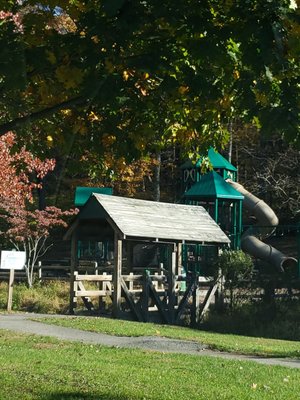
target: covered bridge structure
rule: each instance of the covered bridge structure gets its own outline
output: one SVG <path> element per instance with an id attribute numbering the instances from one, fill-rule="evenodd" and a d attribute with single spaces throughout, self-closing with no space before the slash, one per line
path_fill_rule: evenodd
<path id="1" fill-rule="evenodd" d="M 195 294 L 198 286 L 199 278 L 196 274 L 184 274 L 182 262 L 182 247 L 192 244 L 221 247 L 231 242 L 203 207 L 150 201 L 99 194 L 92 194 L 67 231 L 65 239 L 71 240 L 71 267 L 70 312 L 73 313 L 78 297 L 82 297 L 86 304 L 92 307 L 91 297 L 98 297 L 102 302 L 104 298 L 111 297 L 110 306 L 114 317 L 122 317 L 122 313 L 128 312 L 138 321 L 148 321 L 153 309 L 163 323 L 175 323 L 179 321 L 185 309 Z M 85 255 L 79 252 L 78 244 L 88 240 L 97 243 L 98 252 L 88 258 L 97 264 L 97 273 L 90 275 L 79 275 L 78 270 Z M 95 290 L 85 290 L 83 281 L 94 281 L 96 286 Z"/>

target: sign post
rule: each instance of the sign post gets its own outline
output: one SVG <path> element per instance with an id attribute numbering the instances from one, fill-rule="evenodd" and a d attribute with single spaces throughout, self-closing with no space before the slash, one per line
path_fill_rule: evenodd
<path id="1" fill-rule="evenodd" d="M 7 311 L 10 312 L 11 312 L 12 308 L 13 289 L 14 279 L 14 269 L 10 269 L 9 279 L 8 288 L 8 294 L 7 307 Z"/>
<path id="2" fill-rule="evenodd" d="M 8 287 L 8 292 L 7 311 L 10 312 L 12 308 L 13 289 L 14 279 L 14 271 L 17 270 L 21 270 L 24 268 L 26 260 L 26 252 L 24 251 L 1 251 L 1 256 L 0 269 L 8 269 L 10 270 Z"/>

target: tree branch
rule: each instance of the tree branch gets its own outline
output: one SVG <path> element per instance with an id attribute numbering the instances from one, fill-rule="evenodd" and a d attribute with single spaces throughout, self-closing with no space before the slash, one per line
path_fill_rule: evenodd
<path id="1" fill-rule="evenodd" d="M 89 91 L 89 94 L 85 96 L 83 95 L 75 97 L 60 103 L 48 108 L 31 113 L 22 117 L 18 117 L 11 121 L 0 125 L 0 137 L 8 131 L 17 129 L 17 128 L 26 124 L 31 123 L 63 109 L 70 108 L 80 105 L 86 104 L 87 106 L 90 105 L 93 100 L 106 80 L 105 76 L 104 79 L 100 80 L 94 85 L 94 89 Z"/>
<path id="2" fill-rule="evenodd" d="M 26 124 L 31 123 L 63 109 L 73 107 L 81 104 L 88 103 L 88 98 L 83 96 L 79 96 L 63 102 L 39 111 L 34 112 L 25 116 L 16 118 L 9 122 L 0 125 L 0 136 L 4 134 L 8 131 L 17 129 L 17 128 Z"/>

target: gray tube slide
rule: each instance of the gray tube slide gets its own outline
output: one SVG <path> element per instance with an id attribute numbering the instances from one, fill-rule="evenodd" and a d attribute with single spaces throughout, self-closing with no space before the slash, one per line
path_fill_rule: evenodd
<path id="1" fill-rule="evenodd" d="M 241 237 L 241 246 L 242 250 L 257 258 L 264 260 L 282 272 L 289 270 L 292 268 L 297 266 L 297 260 L 294 258 L 285 256 L 285 255 L 273 247 L 267 244 L 262 242 L 262 240 L 270 236 L 274 231 L 279 222 L 277 217 L 272 209 L 262 200 L 258 198 L 245 189 L 241 184 L 228 180 L 226 181 L 231 185 L 245 197 L 243 203 L 246 209 L 248 209 L 253 214 L 257 221 L 255 225 L 247 230 Z"/>

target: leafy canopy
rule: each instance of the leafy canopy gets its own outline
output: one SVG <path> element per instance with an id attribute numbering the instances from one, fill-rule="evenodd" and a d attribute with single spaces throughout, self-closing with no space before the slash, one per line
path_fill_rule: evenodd
<path id="1" fill-rule="evenodd" d="M 278 133 L 291 143 L 299 144 L 299 4 L 294 0 L 249 0 L 245 1 L 215 0 L 163 0 L 92 0 L 85 2 L 74 0 L 0 1 L 0 49 L 1 54 L 0 73 L 1 106 L 0 133 L 13 129 L 26 140 L 40 138 L 34 145 L 42 151 L 49 140 L 61 148 L 67 149 L 72 142 L 78 155 L 102 154 L 107 146 L 118 156 L 133 159 L 150 150 L 157 149 L 170 142 L 177 142 L 186 153 L 200 152 L 212 145 L 222 147 L 228 140 L 227 124 L 234 115 L 248 123 L 254 123 L 266 134 Z M 26 128 L 29 123 L 34 127 L 29 134 Z"/>

